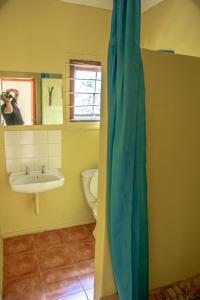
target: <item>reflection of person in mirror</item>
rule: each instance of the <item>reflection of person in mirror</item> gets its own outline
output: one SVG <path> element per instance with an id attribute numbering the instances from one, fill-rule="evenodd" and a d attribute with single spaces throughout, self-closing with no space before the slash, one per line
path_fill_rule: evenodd
<path id="1" fill-rule="evenodd" d="M 7 90 L 1 94 L 1 100 L 4 102 L 1 107 L 1 111 L 6 124 L 7 125 L 23 125 L 24 123 L 21 113 L 21 112 L 17 104 L 17 102 L 19 95 L 19 91 L 15 89 L 9 89 Z M 13 95 L 14 93 L 14 97 Z"/>

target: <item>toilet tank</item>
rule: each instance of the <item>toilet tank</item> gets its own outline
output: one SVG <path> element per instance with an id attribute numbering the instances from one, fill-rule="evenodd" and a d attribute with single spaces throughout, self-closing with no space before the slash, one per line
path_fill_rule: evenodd
<path id="1" fill-rule="evenodd" d="M 99 169 L 87 169 L 89 170 L 84 170 L 81 172 L 81 176 L 83 188 L 86 199 L 89 205 L 91 202 L 95 202 L 97 201 L 97 197 L 94 196 L 90 189 L 90 185 L 92 177 L 96 172 Z"/>

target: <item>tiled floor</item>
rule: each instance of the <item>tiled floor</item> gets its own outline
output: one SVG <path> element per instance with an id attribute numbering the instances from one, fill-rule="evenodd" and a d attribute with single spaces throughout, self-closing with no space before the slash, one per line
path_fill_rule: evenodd
<path id="1" fill-rule="evenodd" d="M 94 274 L 94 255 L 95 241 L 92 233 L 94 228 L 94 223 L 89 225 L 73 227 L 65 229 L 51 231 L 5 239 L 4 242 L 4 278 L 3 282 L 4 288 L 4 300 L 93 300 Z M 200 275 L 165 287 L 156 289 L 150 292 L 149 300 L 164 300 L 177 299 L 182 300 L 189 299 L 200 300 Z M 107 300 L 117 300 L 118 296 L 112 296 L 104 299 Z"/>
<path id="2" fill-rule="evenodd" d="M 196 300 L 200 299 L 200 274 L 196 276 L 186 280 L 180 281 L 168 286 L 160 288 L 155 289 L 150 292 L 150 295 L 149 300 L 189 300 L 191 299 Z"/>
<path id="3" fill-rule="evenodd" d="M 4 300 L 53 300 L 57 299 L 62 300 L 93 300 L 94 272 L 94 255 L 95 241 L 92 234 L 94 227 L 94 223 L 89 225 L 73 227 L 64 229 L 45 232 L 24 236 L 9 238 L 4 240 L 4 278 L 3 282 L 4 288 Z"/>

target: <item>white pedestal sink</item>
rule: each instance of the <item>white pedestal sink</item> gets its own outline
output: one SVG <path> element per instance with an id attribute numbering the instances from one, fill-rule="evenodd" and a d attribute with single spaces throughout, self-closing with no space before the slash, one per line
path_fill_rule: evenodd
<path id="1" fill-rule="evenodd" d="M 46 192 L 60 187 L 63 186 L 64 182 L 64 177 L 58 170 L 54 169 L 48 169 L 43 173 L 40 171 L 30 171 L 28 175 L 22 172 L 12 173 L 11 174 L 9 178 L 9 182 L 12 190 L 16 192 L 18 192 L 34 194 L 35 206 L 36 215 L 37 214 L 39 214 L 39 193 L 44 192 Z"/>

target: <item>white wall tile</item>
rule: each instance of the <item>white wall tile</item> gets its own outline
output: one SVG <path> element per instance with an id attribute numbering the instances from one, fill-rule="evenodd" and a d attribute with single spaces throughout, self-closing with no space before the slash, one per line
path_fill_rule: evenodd
<path id="1" fill-rule="evenodd" d="M 36 170 L 41 170 L 44 165 L 46 167 L 44 168 L 49 168 L 49 160 L 47 156 L 47 158 L 43 157 L 45 158 L 39 158 L 34 160 L 34 164 L 33 169 Z"/>
<path id="2" fill-rule="evenodd" d="M 62 167 L 61 164 L 61 157 L 57 156 L 59 157 L 49 157 L 49 168 L 61 168 Z"/>
<path id="3" fill-rule="evenodd" d="M 34 165 L 33 163 L 33 159 L 28 159 L 29 158 L 25 159 L 21 159 L 20 162 L 20 170 L 21 172 L 25 172 L 25 171 L 27 167 L 31 170 L 33 170 Z"/>
<path id="4" fill-rule="evenodd" d="M 17 145 L 15 146 L 6 146 L 6 150 L 5 151 L 6 155 L 6 159 L 17 159 L 30 158 L 34 158 L 34 146 L 32 145 Z"/>
<path id="5" fill-rule="evenodd" d="M 33 160 L 31 159 L 20 159 L 22 160 L 17 159 L 13 160 L 15 159 L 11 160 L 6 160 L 6 166 L 7 172 L 25 172 L 25 171 L 27 167 L 31 170 L 33 170 Z"/>
<path id="6" fill-rule="evenodd" d="M 51 144 L 57 143 L 61 143 L 61 138 L 62 138 L 61 134 L 61 130 L 49 130 L 48 133 L 48 143 Z"/>
<path id="7" fill-rule="evenodd" d="M 37 130 L 39 131 L 34 131 L 34 144 L 44 144 L 48 143 L 47 135 L 47 131 L 45 130 Z"/>
<path id="8" fill-rule="evenodd" d="M 62 155 L 61 150 L 62 146 L 61 144 L 62 140 L 61 131 L 59 130 L 46 130 L 32 131 L 26 130 L 28 131 L 5 131 L 4 135 L 6 159 L 6 164 L 7 172 L 12 172 L 25 171 L 25 168 L 28 167 L 33 170 L 41 169 L 43 165 L 47 168 L 61 168 L 62 162 Z"/>
<path id="9" fill-rule="evenodd" d="M 4 134 L 4 144 L 7 145 L 11 146 L 12 145 L 17 145 L 19 142 L 19 137 L 20 131 L 5 131 Z"/>
<path id="10" fill-rule="evenodd" d="M 20 164 L 21 164 L 19 160 L 18 159 L 14 160 L 15 159 L 11 160 L 7 159 L 6 162 L 6 166 L 7 172 L 19 172 L 20 170 Z"/>
<path id="11" fill-rule="evenodd" d="M 35 158 L 46 157 L 48 158 L 49 153 L 48 148 L 48 144 L 40 144 L 38 145 L 34 145 L 34 156 Z"/>
<path id="12" fill-rule="evenodd" d="M 27 144 L 31 145 L 29 144 L 34 144 L 34 131 L 21 131 L 19 135 L 20 137 L 20 144 Z"/>
<path id="13" fill-rule="evenodd" d="M 6 146 L 5 150 L 6 158 L 7 159 L 18 159 L 20 156 L 20 148 L 17 144 L 16 146 Z"/>
<path id="14" fill-rule="evenodd" d="M 61 144 L 50 144 L 48 145 L 49 149 L 49 157 L 54 156 L 54 157 L 57 156 L 61 156 Z"/>
<path id="15" fill-rule="evenodd" d="M 17 147 L 21 148 L 20 149 L 20 153 L 19 158 L 23 159 L 26 158 L 34 158 L 35 154 L 34 153 L 34 145 L 22 145 Z"/>

